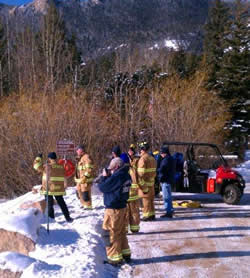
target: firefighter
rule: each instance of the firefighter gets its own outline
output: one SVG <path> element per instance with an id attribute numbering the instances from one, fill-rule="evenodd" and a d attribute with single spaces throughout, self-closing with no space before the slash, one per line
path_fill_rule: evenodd
<path id="1" fill-rule="evenodd" d="M 129 192 L 131 184 L 131 179 L 129 173 L 128 174 L 129 168 L 126 164 L 125 166 L 121 158 L 117 157 L 112 159 L 108 168 L 103 170 L 102 176 L 98 185 L 101 192 L 104 193 L 104 199 L 105 211 L 103 225 L 102 236 L 104 240 L 106 247 L 107 259 L 109 260 L 103 262 L 113 265 L 118 265 L 124 261 L 129 262 L 131 258 L 131 252 L 128 243 L 126 232 L 126 221 L 124 221 L 126 217 L 126 211 L 127 201 L 129 197 Z"/>
<path id="2" fill-rule="evenodd" d="M 156 163 L 155 158 L 148 154 L 149 149 L 149 145 L 146 141 L 139 144 L 140 152 L 140 158 L 138 162 L 138 166 L 137 171 L 139 179 L 139 195 L 142 199 L 143 205 L 143 216 L 142 220 L 145 221 L 150 221 L 155 219 L 154 197 L 155 193 L 154 190 L 154 186 L 156 174 Z"/>
<path id="3" fill-rule="evenodd" d="M 79 145 L 76 150 L 77 156 L 77 165 L 76 170 L 75 181 L 77 185 L 76 188 L 78 197 L 79 197 L 81 204 L 84 209 L 87 209 L 92 210 L 91 189 L 93 181 L 93 166 L 92 161 L 88 154 L 86 153 L 85 152 L 85 148 L 83 145 Z"/>
<path id="4" fill-rule="evenodd" d="M 67 222 L 73 222 L 73 220 L 70 216 L 67 206 L 62 196 L 65 195 L 65 189 L 67 186 L 67 181 L 65 177 L 65 171 L 63 165 L 57 164 L 57 157 L 55 152 L 48 153 L 48 165 L 42 163 L 42 154 L 39 155 L 35 160 L 33 164 L 33 168 L 38 172 L 42 174 L 42 183 L 41 194 L 45 195 L 45 200 L 47 200 L 47 176 L 48 178 L 48 213 L 49 217 L 53 219 L 55 218 L 53 205 L 54 203 L 53 196 L 54 196 L 64 215 Z"/>
<path id="5" fill-rule="evenodd" d="M 139 232 L 140 226 L 140 216 L 139 205 L 138 186 L 138 182 L 137 167 L 139 158 L 135 156 L 136 152 L 135 151 L 135 147 L 132 143 L 129 148 L 128 152 L 130 163 L 130 168 L 129 173 L 131 177 L 132 181 L 132 183 L 130 189 L 128 202 L 127 207 L 127 232 L 130 228 L 131 233 L 135 233 Z"/>

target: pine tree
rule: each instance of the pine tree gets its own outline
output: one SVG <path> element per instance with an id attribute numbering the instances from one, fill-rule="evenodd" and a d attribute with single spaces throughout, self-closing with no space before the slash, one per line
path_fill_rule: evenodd
<path id="1" fill-rule="evenodd" d="M 76 38 L 74 34 L 71 39 L 68 40 L 69 55 L 71 56 L 71 63 L 70 63 L 68 68 L 69 82 L 72 82 L 74 90 L 76 90 L 79 86 L 80 80 L 82 76 L 81 69 L 81 54 L 78 49 L 76 43 Z"/>
<path id="2" fill-rule="evenodd" d="M 221 0 L 216 0 L 210 11 L 208 21 L 205 27 L 204 53 L 204 57 L 206 62 L 209 73 L 207 84 L 208 89 L 216 89 L 221 86 L 218 82 L 217 74 L 221 69 L 221 62 L 225 52 L 225 41 L 230 29 L 231 22 L 230 21 L 230 14 L 228 6 Z"/>
<path id="3" fill-rule="evenodd" d="M 188 53 L 184 51 L 186 50 L 180 49 L 179 51 L 175 51 L 170 54 L 169 69 L 170 74 L 177 74 L 182 78 L 187 78 L 194 74 L 194 73 L 197 69 L 200 61 L 200 56 L 192 53 Z"/>
<path id="4" fill-rule="evenodd" d="M 231 109 L 232 115 L 232 119 L 229 125 L 231 132 L 231 137 L 241 137 L 242 135 L 250 133 L 250 112 L 249 108 L 250 92 L 250 35 L 249 14 L 247 6 L 240 0 L 236 0 L 235 7 L 233 11 L 233 16 L 231 32 L 226 39 L 226 50 L 222 60 L 220 69 L 218 73 L 218 83 L 221 84 L 219 92 L 222 97 L 233 102 Z"/>

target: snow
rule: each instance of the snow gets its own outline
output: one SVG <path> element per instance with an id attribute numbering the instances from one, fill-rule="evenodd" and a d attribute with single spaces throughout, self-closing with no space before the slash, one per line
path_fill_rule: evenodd
<path id="1" fill-rule="evenodd" d="M 36 241 L 36 249 L 27 256 L 11 252 L 0 253 L 0 268 L 18 271 L 23 271 L 22 278 L 30 278 L 32 277 L 43 278 L 47 277 L 60 278 L 64 277 L 69 278 L 88 278 L 93 277 L 104 278 L 111 277 L 130 278 L 131 266 L 125 265 L 120 269 L 102 263 L 106 258 L 105 247 L 102 240 L 100 231 L 102 226 L 104 212 L 103 197 L 98 193 L 96 188 L 93 189 L 99 194 L 93 196 L 93 210 L 83 210 L 75 194 L 75 188 L 67 188 L 67 194 L 64 198 L 74 222 L 69 224 L 65 220 L 59 207 L 55 205 L 55 213 L 56 219 L 49 222 L 49 235 L 46 229 L 47 226 L 45 217 L 37 217 L 35 222 L 33 217 L 33 213 L 37 209 L 30 209 L 26 210 L 20 209 L 20 205 L 41 199 L 40 193 L 34 194 L 30 192 L 18 198 L 1 204 L 0 214 L 1 220 L 1 226 L 8 230 L 15 231 L 22 233 Z M 36 227 L 40 225 L 39 238 L 35 237 Z M 2 220 L 3 216 L 4 222 Z"/>
<path id="2" fill-rule="evenodd" d="M 250 255 L 249 248 L 250 228 L 247 222 L 250 209 L 250 184 L 248 184 L 239 206 L 229 206 L 222 202 L 220 195 L 173 193 L 175 199 L 184 200 L 197 200 L 202 203 L 202 207 L 197 209 L 187 208 L 176 208 L 174 218 L 169 220 L 158 218 L 164 211 L 161 199 L 156 199 L 156 222 L 142 222 L 139 234 L 128 234 L 129 243 L 131 248 L 133 261 L 130 265 L 126 264 L 119 268 L 103 264 L 106 254 L 104 245 L 101 236 L 101 229 L 104 211 L 103 198 L 94 185 L 93 192 L 93 210 L 83 210 L 75 194 L 75 187 L 68 188 L 65 199 L 74 222 L 69 224 L 65 220 L 59 207 L 55 205 L 55 221 L 51 221 L 49 225 L 49 235 L 46 229 L 46 219 L 42 217 L 33 218 L 34 209 L 20 210 L 20 204 L 36 201 L 42 198 L 39 194 L 28 193 L 16 199 L 2 203 L 0 209 L 1 225 L 4 218 L 8 225 L 4 224 L 6 229 L 14 229 L 19 232 L 23 230 L 28 237 L 32 238 L 38 226 L 40 226 L 39 236 L 36 240 L 36 249 L 27 256 L 12 252 L 6 252 L 0 253 L 0 268 L 23 272 L 21 278 L 29 278 L 33 277 L 42 278 L 52 277 L 57 278 L 90 278 L 94 277 L 98 278 L 165 277 L 244 277 L 250 276 L 249 263 Z M 250 172 L 250 160 L 240 166 Z M 14 217 L 16 222 L 10 221 Z"/>
<path id="3" fill-rule="evenodd" d="M 31 209 L 19 211 L 15 214 L 4 214 L 0 213 L 1 222 L 0 224 L 0 228 L 10 231 L 14 232 L 18 232 L 28 237 L 34 241 L 35 243 L 38 237 L 38 236 L 37 232 L 40 226 L 41 220 L 43 217 L 42 213 L 37 209 L 33 208 L 29 208 Z"/>
<path id="4" fill-rule="evenodd" d="M 163 47 L 170 48 L 176 50 L 180 49 L 179 48 L 178 43 L 176 40 L 165 39 L 164 41 L 159 43 L 155 43 L 152 47 L 149 48 L 149 50 L 153 50 L 162 48 Z"/>
<path id="5" fill-rule="evenodd" d="M 116 50 L 120 48 L 126 47 L 128 45 L 126 44 L 122 44 L 114 48 Z"/>
<path id="6" fill-rule="evenodd" d="M 250 200 L 249 194 L 250 190 L 250 184 L 247 184 L 246 193 L 238 206 L 231 206 L 221 202 L 221 197 L 218 195 L 173 193 L 174 199 L 179 200 L 192 200 L 201 201 L 202 208 L 175 208 L 174 218 L 170 219 L 162 218 L 158 217 L 164 213 L 163 204 L 160 199 L 156 199 L 156 221 L 147 223 L 146 222 L 141 223 L 141 233 L 134 235 L 129 234 L 129 243 L 132 250 L 133 262 L 133 277 L 139 278 L 150 277 L 162 277 L 166 278 L 193 277 L 201 278 L 208 277 L 250 277 L 249 261 L 250 255 L 249 249 L 250 229 L 247 219 L 249 218 Z"/>
<path id="7" fill-rule="evenodd" d="M 234 169 L 241 174 L 243 178 L 246 181 L 244 182 L 250 183 L 250 160 L 247 161 L 239 165 L 235 168 Z"/>
<path id="8" fill-rule="evenodd" d="M 149 50 L 159 49 L 159 44 L 157 43 L 155 43 L 154 46 L 150 47 Z"/>
<path id="9" fill-rule="evenodd" d="M 165 47 L 172 48 L 175 50 L 178 50 L 179 47 L 178 46 L 177 41 L 173 40 L 165 40 Z"/>
<path id="10" fill-rule="evenodd" d="M 3 269 L 8 269 L 12 271 L 13 272 L 21 272 L 31 264 L 35 262 L 36 260 L 30 257 L 23 255 L 19 253 L 13 252 L 3 252 L 1 253 L 0 254 L 0 268 Z"/>

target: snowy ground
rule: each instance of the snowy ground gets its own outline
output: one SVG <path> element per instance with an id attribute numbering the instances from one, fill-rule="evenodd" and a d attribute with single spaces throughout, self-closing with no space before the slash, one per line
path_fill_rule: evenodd
<path id="1" fill-rule="evenodd" d="M 30 253 L 28 257 L 18 255 L 14 253 L 0 253 L 0 267 L 18 270 L 24 270 L 22 278 L 42 277 L 65 278 L 89 277 L 104 278 L 110 278 L 117 277 L 122 278 L 139 277 L 168 278 L 185 277 L 250 277 L 250 226 L 249 222 L 250 214 L 250 184 L 248 184 L 244 195 L 239 206 L 230 206 L 222 203 L 220 196 L 214 195 L 188 194 L 174 193 L 174 199 L 191 199 L 201 201 L 203 207 L 198 209 L 184 208 L 178 208 L 173 219 L 168 220 L 158 218 L 163 212 L 162 200 L 156 200 L 156 207 L 157 219 L 153 222 L 141 222 L 141 233 L 134 235 L 128 234 L 129 242 L 132 252 L 133 262 L 129 265 L 125 265 L 120 269 L 102 263 L 105 258 L 105 249 L 100 235 L 100 231 L 103 218 L 104 209 L 101 195 L 95 195 L 93 200 L 94 210 L 90 211 L 85 211 L 80 208 L 79 201 L 75 198 L 75 188 L 68 188 L 65 200 L 75 221 L 70 224 L 66 223 L 59 208 L 55 205 L 56 213 L 56 221 L 50 224 L 50 234 L 47 234 L 45 220 L 42 224 L 35 251 Z M 20 204 L 39 199 L 39 194 L 28 193 L 16 199 L 1 204 L 0 216 L 19 212 Z M 7 259 L 8 263 L 4 265 L 3 259 Z"/>
<path id="2" fill-rule="evenodd" d="M 106 259 L 105 250 L 100 234 L 100 231 L 103 218 L 104 208 L 101 194 L 94 196 L 93 203 L 95 208 L 91 211 L 85 211 L 81 208 L 75 194 L 75 188 L 68 188 L 65 200 L 71 213 L 71 217 L 74 218 L 74 222 L 69 224 L 65 220 L 58 206 L 55 206 L 56 221 L 51 222 L 49 235 L 46 230 L 47 225 L 45 219 L 43 220 L 35 251 L 30 253 L 29 257 L 23 256 L 13 253 L 0 253 L 0 268 L 6 268 L 18 271 L 23 271 L 22 278 L 41 277 L 66 278 L 111 277 L 131 277 L 130 273 L 132 269 L 129 265 L 124 265 L 121 270 L 108 265 L 103 265 L 103 260 Z M 39 194 L 28 193 L 16 199 L 1 204 L 0 217 L 4 215 L 18 215 L 22 213 L 19 207 L 23 203 L 27 203 L 33 200 L 35 201 L 41 199 Z M 20 223 L 16 223 L 16 230 L 20 229 Z"/>
<path id="3" fill-rule="evenodd" d="M 222 277 L 231 278 L 236 277 L 241 278 L 250 277 L 250 184 L 247 184 L 246 191 L 239 205 L 235 206 L 230 206 L 221 202 L 221 197 L 216 195 L 186 194 L 175 193 L 174 198 L 178 200 L 183 199 L 199 200 L 202 204 L 202 208 L 195 209 L 187 208 L 177 208 L 173 219 L 168 220 L 158 218 L 153 222 L 142 223 L 141 228 L 142 233 L 137 235 L 129 235 L 129 239 L 130 245 L 133 251 L 133 277 L 143 278 L 148 276 L 157 278 L 206 277 Z M 157 217 L 162 213 L 162 201 L 156 201 Z"/>

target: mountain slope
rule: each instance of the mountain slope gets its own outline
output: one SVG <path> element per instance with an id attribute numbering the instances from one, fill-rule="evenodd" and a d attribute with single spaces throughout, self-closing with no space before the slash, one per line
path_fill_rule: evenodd
<path id="1" fill-rule="evenodd" d="M 2 14 L 9 14 L 11 18 L 19 18 L 19 22 L 30 22 L 32 17 L 33 22 L 39 22 L 38 18 L 46 12 L 49 3 L 54 3 L 64 19 L 69 35 L 75 34 L 77 42 L 84 56 L 95 56 L 104 49 L 111 49 L 116 47 L 121 44 L 141 44 L 150 46 L 165 39 L 175 39 L 190 49 L 196 50 L 200 48 L 200 39 L 202 27 L 207 17 L 209 4 L 209 0 L 153 0 L 90 0 L 86 1 L 74 0 L 34 0 L 33 2 L 17 7 L 0 8 Z"/>

